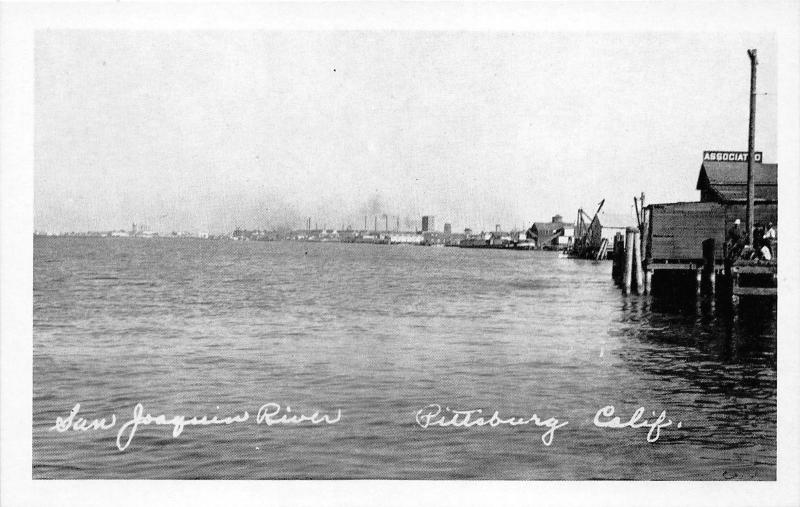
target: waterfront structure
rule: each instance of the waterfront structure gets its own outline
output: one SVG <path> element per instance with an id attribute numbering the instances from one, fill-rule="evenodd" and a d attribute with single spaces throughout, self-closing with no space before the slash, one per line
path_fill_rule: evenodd
<path id="1" fill-rule="evenodd" d="M 452 233 L 451 223 L 445 223 L 444 226 L 444 233 L 449 235 L 450 234 Z"/>
<path id="2" fill-rule="evenodd" d="M 604 198 L 600 203 L 593 217 L 589 216 L 582 208 L 578 208 L 578 216 L 575 222 L 574 239 L 569 250 L 570 256 L 585 259 L 592 259 L 597 260 L 608 259 L 610 254 L 609 247 L 615 244 L 620 236 L 624 237 L 627 229 L 626 224 L 634 221 L 622 215 L 607 214 L 603 216 L 602 223 L 600 214 L 606 201 Z M 644 193 L 641 198 L 644 199 Z"/>
<path id="3" fill-rule="evenodd" d="M 570 224 L 565 224 L 562 219 L 561 215 L 554 215 L 550 222 L 534 222 L 528 231 L 528 237 L 533 240 L 538 248 L 543 249 L 557 249 L 562 244 L 569 243 L 569 236 L 564 235 L 568 229 L 574 233 L 574 227 Z M 558 239 L 561 237 L 567 237 L 566 241 Z"/>
<path id="4" fill-rule="evenodd" d="M 486 248 L 490 246 L 490 239 L 485 238 L 483 235 L 469 235 L 459 242 L 459 246 L 463 248 Z"/>
<path id="5" fill-rule="evenodd" d="M 743 260 L 737 251 L 733 256 L 728 250 L 728 232 L 738 219 L 741 223 L 747 214 L 747 159 L 745 152 L 715 152 L 705 151 L 696 186 L 700 193 L 700 201 L 652 204 L 642 210 L 638 231 L 632 238 L 641 237 L 641 246 L 633 249 L 640 250 L 644 275 L 643 291 L 649 291 L 655 272 L 694 272 L 697 291 L 701 290 L 702 276 L 706 276 L 712 291 L 716 289 L 716 275 L 721 272 L 732 277 L 733 295 L 744 294 L 770 295 L 776 293 L 777 253 L 777 240 L 772 244 L 772 259 L 758 260 L 759 252 L 750 248 L 748 255 L 754 260 Z M 777 164 L 753 163 L 755 186 L 753 207 L 754 223 L 778 225 L 777 183 Z M 746 287 L 739 289 L 739 273 L 773 279 L 755 288 Z M 622 254 L 617 246 L 617 263 L 623 263 Z M 718 160 L 717 153 L 726 153 L 726 160 Z M 626 278 L 626 291 L 630 291 L 630 280 Z M 630 250 L 630 238 L 623 248 Z M 757 159 L 761 161 L 761 154 L 757 153 Z M 738 249 L 740 245 L 729 244 Z"/>
<path id="6" fill-rule="evenodd" d="M 710 152 L 704 152 L 704 160 L 701 166 L 696 187 L 700 192 L 700 201 L 657 204 L 646 207 L 645 255 L 646 263 L 658 270 L 658 264 L 685 264 L 686 269 L 695 264 L 703 263 L 705 257 L 713 258 L 718 270 L 722 269 L 726 233 L 737 219 L 743 221 L 746 215 L 747 183 L 747 162 L 743 160 L 735 161 L 724 161 L 708 160 Z M 754 213 L 756 222 L 778 224 L 777 185 L 777 164 L 755 163 L 754 167 L 755 183 Z M 704 253 L 703 244 L 708 249 L 713 241 L 713 249 Z M 743 152 L 723 152 L 734 154 Z"/>
<path id="7" fill-rule="evenodd" d="M 445 244 L 447 240 L 447 237 L 444 233 L 435 231 L 426 231 L 421 234 L 424 238 L 424 244 L 429 245 L 434 245 Z"/>
<path id="8" fill-rule="evenodd" d="M 564 249 L 570 248 L 573 243 L 574 239 L 574 225 L 570 224 L 564 224 L 563 230 L 562 234 L 556 237 L 555 245 L 559 250 Z"/>
<path id="9" fill-rule="evenodd" d="M 461 241 L 466 239 L 466 235 L 463 233 L 452 233 L 447 235 L 446 234 L 445 242 L 445 246 L 460 246 Z"/>

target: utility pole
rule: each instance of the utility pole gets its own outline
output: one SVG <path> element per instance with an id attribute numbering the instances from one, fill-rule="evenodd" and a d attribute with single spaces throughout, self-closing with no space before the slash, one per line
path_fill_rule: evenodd
<path id="1" fill-rule="evenodd" d="M 750 108 L 749 121 L 748 152 L 747 191 L 747 245 L 753 246 L 754 217 L 754 192 L 755 194 L 753 167 L 754 163 L 755 123 L 756 107 L 756 83 L 757 49 L 752 49 L 747 51 L 751 62 Z"/>

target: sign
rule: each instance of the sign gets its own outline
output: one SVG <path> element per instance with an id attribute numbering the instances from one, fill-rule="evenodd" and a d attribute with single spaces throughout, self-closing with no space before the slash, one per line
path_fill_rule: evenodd
<path id="1" fill-rule="evenodd" d="M 748 158 L 748 152 L 730 151 L 704 151 L 703 156 L 703 161 L 734 162 L 747 162 Z M 762 152 L 756 151 L 754 154 L 754 161 L 760 163 L 762 160 Z"/>

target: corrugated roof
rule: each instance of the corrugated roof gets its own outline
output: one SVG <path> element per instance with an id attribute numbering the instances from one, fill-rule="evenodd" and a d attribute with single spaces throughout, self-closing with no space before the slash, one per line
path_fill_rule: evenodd
<path id="1" fill-rule="evenodd" d="M 706 161 L 702 164 L 697 183 L 697 190 L 703 190 L 706 186 L 725 185 L 747 185 L 747 162 L 728 162 Z M 754 177 L 756 185 L 777 185 L 777 164 L 770 164 L 754 163 Z"/>
<path id="2" fill-rule="evenodd" d="M 563 222 L 536 222 L 532 225 L 531 229 L 535 229 L 537 231 L 556 231 L 565 227 L 573 227 L 575 226 L 570 224 L 566 224 Z"/>

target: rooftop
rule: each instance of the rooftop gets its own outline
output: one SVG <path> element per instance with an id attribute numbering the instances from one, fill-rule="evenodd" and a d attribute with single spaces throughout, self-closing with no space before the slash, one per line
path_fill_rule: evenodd
<path id="1" fill-rule="evenodd" d="M 747 196 L 747 162 L 732 162 L 704 161 L 701 167 L 697 182 L 696 189 L 709 192 L 718 200 L 724 202 L 745 200 Z M 755 199 L 762 200 L 777 200 L 777 164 L 771 164 L 753 163 L 755 190 Z"/>
<path id="2" fill-rule="evenodd" d="M 747 162 L 728 162 L 706 161 L 702 164 L 697 184 L 697 190 L 701 190 L 706 185 L 747 185 Z M 777 185 L 777 164 L 770 164 L 754 163 L 754 177 L 756 185 Z"/>

